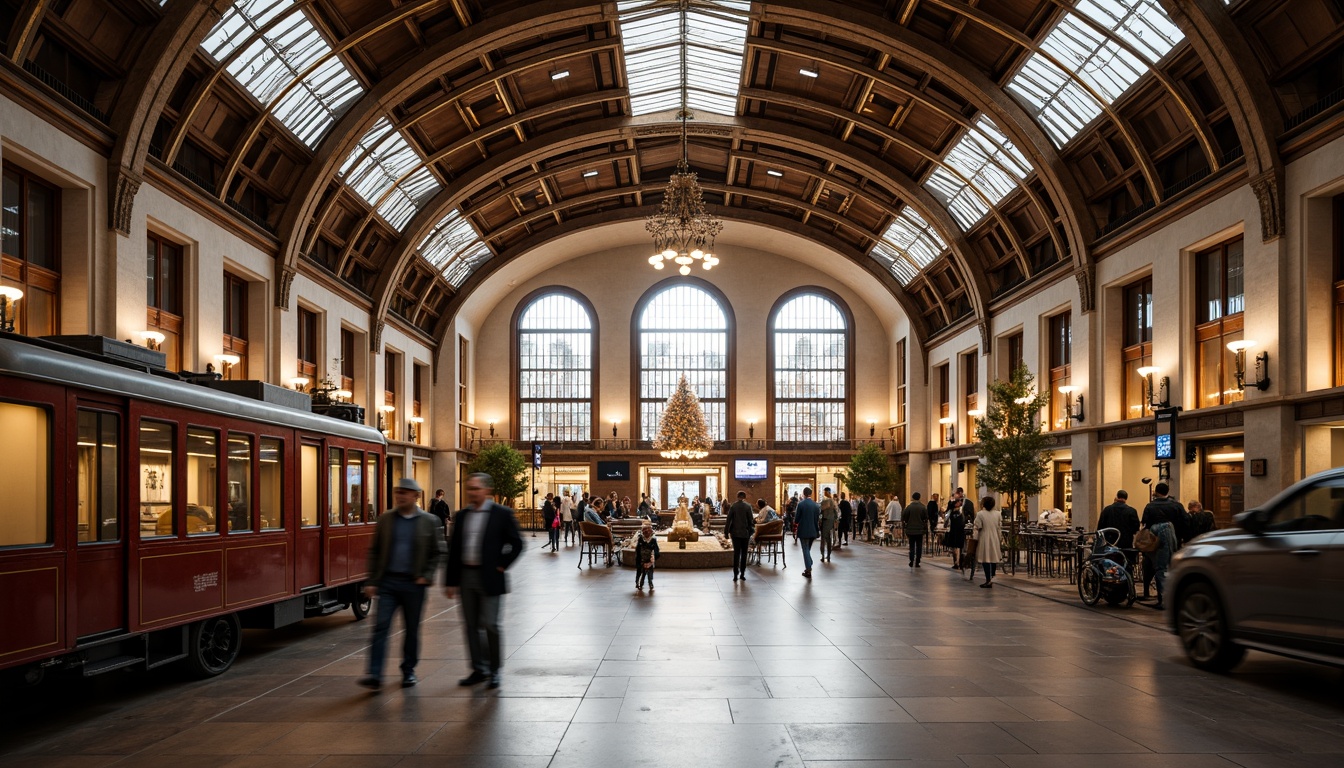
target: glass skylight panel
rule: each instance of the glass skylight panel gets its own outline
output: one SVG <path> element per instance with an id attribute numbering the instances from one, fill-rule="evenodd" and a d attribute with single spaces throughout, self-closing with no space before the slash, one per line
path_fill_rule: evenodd
<path id="1" fill-rule="evenodd" d="M 943 159 L 948 168 L 938 167 L 926 182 L 925 187 L 947 205 L 963 229 L 968 229 L 989 212 L 989 205 L 996 204 L 1011 193 L 1028 174 L 1030 166 L 1025 157 L 988 117 L 981 116 L 950 148 Z"/>
<path id="2" fill-rule="evenodd" d="M 728 116 L 736 115 L 736 104 L 742 66 L 750 3 L 737 0 L 691 0 L 687 16 L 687 100 L 690 108 Z M 680 17 L 677 4 L 666 0 L 630 0 L 617 3 L 633 115 L 641 115 L 675 109 L 680 106 Z"/>
<path id="3" fill-rule="evenodd" d="M 433 267 L 441 272 L 445 278 L 454 288 L 458 288 L 480 264 L 489 259 L 492 254 L 487 245 L 481 240 L 469 221 L 454 208 L 421 243 L 418 251 Z"/>
<path id="4" fill-rule="evenodd" d="M 346 183 L 370 205 L 379 205 L 378 211 L 394 228 L 401 229 L 415 213 L 426 198 L 439 190 L 440 186 L 428 168 L 420 167 L 412 172 L 423 161 L 400 132 L 396 131 L 386 117 L 379 119 L 358 143 L 341 168 L 341 173 Z M 398 184 L 398 179 L 409 173 L 407 177 Z"/>
<path id="5" fill-rule="evenodd" d="M 1107 106 L 1117 99 L 1182 39 L 1183 35 L 1161 8 L 1159 0 L 1083 0 L 1070 10 L 1040 43 L 1041 50 L 1069 69 L 1067 73 L 1040 54 L 1034 54 L 1006 86 L 1037 113 L 1043 126 L 1057 145 L 1063 146 L 1102 111 L 1102 104 L 1068 74 L 1074 74 L 1099 95 Z M 1110 32 L 1114 37 L 1104 35 L 1079 16 L 1085 17 Z M 1116 37 L 1136 51 L 1138 55 L 1122 48 Z"/>
<path id="6" fill-rule="evenodd" d="M 275 107 L 273 115 L 309 147 L 315 147 L 346 103 L 363 93 L 363 89 L 342 61 L 333 55 L 330 46 L 305 13 L 296 9 L 293 0 L 238 0 L 206 37 L 201 47 L 217 60 L 222 61 L 236 53 L 225 69 L 262 104 L 267 106 L 289 86 L 298 81 Z M 301 77 L 314 64 L 316 68 Z"/>
<path id="7" fill-rule="evenodd" d="M 871 251 L 871 255 L 885 263 L 902 285 L 907 285 L 926 267 L 941 255 L 947 248 L 946 243 L 926 220 L 908 205 L 903 207 L 891 225 Z"/>

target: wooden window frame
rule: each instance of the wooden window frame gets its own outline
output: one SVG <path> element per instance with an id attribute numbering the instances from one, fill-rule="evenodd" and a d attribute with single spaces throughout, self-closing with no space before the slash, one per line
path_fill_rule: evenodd
<path id="1" fill-rule="evenodd" d="M 1152 276 L 1148 275 L 1129 284 L 1122 289 L 1123 303 L 1122 367 L 1121 380 L 1121 419 L 1143 419 L 1152 416 L 1151 403 L 1153 393 L 1147 393 L 1141 377 L 1136 378 L 1138 368 L 1152 365 L 1152 321 L 1151 312 L 1153 288 Z M 1149 298 L 1142 305 L 1150 309 L 1139 310 L 1138 298 L 1145 295 Z M 1132 388 L 1137 382 L 1139 387 L 1136 398 Z M 1132 411 L 1132 401 L 1138 403 L 1138 411 Z M 1152 385 L 1159 386 L 1159 381 L 1155 380 Z"/>
<path id="2" fill-rule="evenodd" d="M 147 245 L 154 249 L 154 290 L 150 292 L 147 285 L 146 310 L 147 329 L 164 333 L 167 357 L 166 364 L 169 370 L 182 370 L 184 366 L 182 347 L 185 336 L 185 298 L 184 275 L 187 259 L 186 246 L 156 233 L 150 232 L 147 237 Z M 163 277 L 163 267 L 165 260 L 165 250 L 170 248 L 176 251 L 176 272 L 171 280 L 165 281 Z M 164 307 L 164 292 L 165 284 L 171 293 L 181 314 Z"/>
<path id="3" fill-rule="evenodd" d="M 317 362 L 320 357 L 320 339 L 318 313 L 299 306 L 297 314 L 297 331 L 296 335 L 297 347 L 296 355 L 298 375 L 309 378 L 310 382 L 317 384 L 318 368 Z M 310 356 L 306 358 L 305 353 Z"/>
<path id="4" fill-rule="evenodd" d="M 843 409 L 842 419 L 843 429 L 837 441 L 849 441 L 853 435 L 855 376 L 854 320 L 850 308 L 837 294 L 815 286 L 810 286 L 790 291 L 779 298 L 768 315 L 767 336 L 767 434 L 777 441 L 791 443 L 827 442 L 816 438 L 800 438 L 796 435 L 786 438 L 780 437 L 780 428 L 776 416 L 776 404 L 781 401 L 796 403 L 840 403 Z M 777 389 L 776 358 L 778 333 L 798 332 L 797 329 L 777 329 L 779 312 L 791 301 L 806 296 L 814 296 L 830 303 L 839 311 L 845 328 L 839 332 L 829 330 L 820 332 L 843 336 L 845 346 L 844 355 L 844 398 L 805 398 L 799 397 L 781 398 Z"/>
<path id="5" fill-rule="evenodd" d="M 1237 340 L 1244 331 L 1244 289 L 1245 271 L 1244 238 L 1239 236 L 1195 253 L 1195 292 L 1196 312 L 1194 332 L 1195 350 L 1195 392 L 1193 409 L 1239 403 L 1243 399 L 1241 391 L 1235 387 L 1235 372 L 1228 364 L 1231 354 L 1226 348 L 1227 343 Z M 1200 323 L 1198 312 L 1210 299 L 1203 295 L 1207 257 L 1215 252 L 1219 254 L 1218 263 L 1220 287 L 1220 317 Z M 1228 287 L 1228 252 L 1235 243 L 1243 243 L 1243 276 L 1242 311 L 1229 312 L 1231 298 Z M 1217 339 L 1219 352 L 1217 402 L 1205 397 L 1204 364 L 1204 351 L 1209 342 Z"/>
<path id="6" fill-rule="evenodd" d="M 51 334 L 60 334 L 61 274 L 62 249 L 61 244 L 62 221 L 61 188 L 8 163 L 3 163 L 0 173 L 16 180 L 19 186 L 19 225 L 17 230 L 19 237 L 18 254 L 0 253 L 0 279 L 6 284 L 14 285 L 24 291 L 24 298 L 20 299 L 15 318 L 15 331 L 28 336 L 34 319 L 30 316 L 31 297 L 36 291 L 51 295 L 51 314 L 48 320 Z M 48 240 L 51 244 L 53 268 L 31 263 L 27 259 L 29 229 L 27 223 L 29 216 L 29 185 L 36 185 L 52 193 L 53 209 L 49 221 Z"/>
<path id="7" fill-rule="evenodd" d="M 512 333 L 511 368 L 511 400 L 514 419 L 514 432 L 520 439 L 531 439 L 535 442 L 563 442 L 554 435 L 544 438 L 534 433 L 530 438 L 522 437 L 530 426 L 523 420 L 524 403 L 554 403 L 589 404 L 589 434 L 578 437 L 578 442 L 602 438 L 602 421 L 599 408 L 600 359 L 599 342 L 600 338 L 597 311 L 587 297 L 576 291 L 560 286 L 547 286 L 529 293 L 516 306 L 511 322 Z M 554 295 L 564 296 L 576 302 L 587 315 L 589 326 L 587 330 L 571 329 L 529 329 L 527 333 L 588 333 L 590 338 L 589 398 L 524 397 L 522 391 L 522 324 L 525 316 L 537 302 Z"/>
<path id="8" fill-rule="evenodd" d="M 1058 391 L 1060 387 L 1070 385 L 1071 376 L 1072 316 L 1071 309 L 1049 316 L 1047 324 L 1049 385 L 1047 400 L 1050 417 L 1047 429 L 1051 431 L 1063 429 L 1071 421 L 1066 415 L 1067 401 Z"/>
<path id="9" fill-rule="evenodd" d="M 228 378 L 232 380 L 248 380 L 248 281 L 226 270 L 223 275 L 223 294 L 224 316 L 223 353 L 238 355 L 239 363 L 230 367 Z M 241 288 L 240 307 L 233 307 L 233 290 L 236 286 Z M 232 333 L 234 329 L 240 330 L 241 335 Z"/>

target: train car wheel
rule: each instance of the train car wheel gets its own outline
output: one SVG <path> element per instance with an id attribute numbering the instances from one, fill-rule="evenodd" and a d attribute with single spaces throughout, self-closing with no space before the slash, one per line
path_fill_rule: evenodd
<path id="1" fill-rule="evenodd" d="M 361 620 L 367 617 L 371 613 L 373 604 L 373 598 L 366 595 L 364 591 L 364 585 L 362 582 L 356 586 L 355 596 L 350 605 L 352 611 L 356 620 Z"/>
<path id="2" fill-rule="evenodd" d="M 211 677 L 221 674 L 231 667 L 239 654 L 242 638 L 240 621 L 235 614 L 206 619 L 193 625 L 190 632 L 190 645 L 187 660 L 193 672 L 202 677 Z"/>

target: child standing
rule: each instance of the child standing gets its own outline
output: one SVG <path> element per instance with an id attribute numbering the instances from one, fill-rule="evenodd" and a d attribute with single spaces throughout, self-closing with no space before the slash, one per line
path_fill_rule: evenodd
<path id="1" fill-rule="evenodd" d="M 644 582 L 647 577 L 650 593 L 654 590 L 653 577 L 656 559 L 659 553 L 659 547 L 657 539 L 653 535 L 653 529 L 649 523 L 645 523 L 635 543 L 636 583 L 637 590 L 642 590 Z"/>

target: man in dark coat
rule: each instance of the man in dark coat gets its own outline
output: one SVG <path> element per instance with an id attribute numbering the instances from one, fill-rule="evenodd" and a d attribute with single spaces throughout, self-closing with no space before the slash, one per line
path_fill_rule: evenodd
<path id="1" fill-rule="evenodd" d="M 377 609 L 366 675 L 357 682 L 376 691 L 380 688 L 390 628 L 397 609 L 401 609 L 405 626 L 401 667 L 403 688 L 418 684 L 414 669 L 418 661 L 420 620 L 423 609 L 426 589 L 438 567 L 443 541 L 441 529 L 436 518 L 419 508 L 418 503 L 422 490 L 414 480 L 403 477 L 394 489 L 395 508 L 379 515 L 368 557 L 369 577 L 364 591 L 369 598 L 377 595 Z"/>
<path id="2" fill-rule="evenodd" d="M 840 538 L 839 546 L 847 546 L 849 540 L 850 532 L 853 526 L 853 506 L 848 499 L 846 493 L 839 493 L 839 526 L 838 530 Z"/>
<path id="3" fill-rule="evenodd" d="M 746 491 L 739 491 L 737 499 L 728 510 L 725 531 L 732 541 L 734 553 L 733 563 L 734 581 L 745 578 L 750 538 L 755 533 L 755 521 L 751 506 L 746 500 Z"/>
<path id="4" fill-rule="evenodd" d="M 442 489 L 437 489 L 428 511 L 438 519 L 441 526 L 444 530 L 445 539 L 446 537 L 448 524 L 451 517 L 451 509 L 445 497 L 445 491 Z"/>
<path id="5" fill-rule="evenodd" d="M 920 494 L 916 492 L 911 495 L 911 502 L 903 508 L 901 522 L 909 545 L 909 567 L 921 567 L 923 544 L 925 534 L 928 529 L 927 509 L 920 499 Z"/>
<path id="6" fill-rule="evenodd" d="M 550 547 L 553 552 L 558 551 L 559 537 L 560 531 L 556 524 L 557 520 L 558 510 L 554 501 L 554 497 L 553 493 L 548 493 L 545 500 L 542 512 L 543 516 L 543 524 L 548 533 L 548 543 L 542 547 Z"/>
<path id="7" fill-rule="evenodd" d="M 1157 590 L 1157 602 L 1152 606 L 1156 609 L 1162 609 L 1164 605 L 1166 574 L 1175 551 L 1188 537 L 1185 509 L 1178 502 L 1168 496 L 1169 486 L 1164 481 L 1154 485 L 1154 497 L 1145 507 L 1141 520 L 1142 527 L 1149 529 L 1158 537 L 1160 547 L 1145 558 L 1145 598 L 1149 593 L 1149 574 L 1155 579 Z"/>
<path id="8" fill-rule="evenodd" d="M 806 578 L 811 578 L 812 562 L 811 548 L 816 539 L 820 537 L 820 506 L 813 500 L 811 488 L 804 488 L 804 499 L 798 503 L 795 511 L 796 527 L 796 538 L 801 539 L 805 569 L 802 575 Z"/>
<path id="9" fill-rule="evenodd" d="M 875 495 L 869 497 L 866 505 L 866 509 L 868 525 L 868 535 L 870 541 L 876 532 L 880 507 Z"/>
<path id="10" fill-rule="evenodd" d="M 1141 527 L 1137 510 L 1127 504 L 1128 493 L 1124 490 L 1117 490 L 1113 503 L 1104 508 L 1098 519 L 1097 529 L 1114 528 L 1120 531 L 1116 546 L 1125 551 L 1126 560 L 1132 574 L 1137 565 L 1136 552 L 1133 548 L 1133 539 Z"/>
<path id="11" fill-rule="evenodd" d="M 466 489 L 469 506 L 458 512 L 454 522 L 454 534 L 450 542 L 445 573 L 446 597 L 453 599 L 461 589 L 461 606 L 473 671 L 458 683 L 462 686 L 470 686 L 488 680 L 490 689 L 500 688 L 501 648 L 499 617 L 503 594 L 508 592 L 505 570 L 521 555 L 523 544 L 514 510 L 492 502 L 493 480 L 488 474 L 474 473 L 467 478 Z"/>

